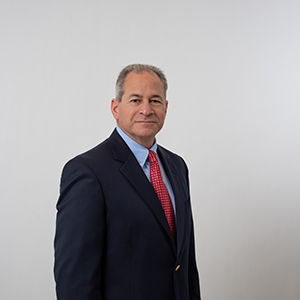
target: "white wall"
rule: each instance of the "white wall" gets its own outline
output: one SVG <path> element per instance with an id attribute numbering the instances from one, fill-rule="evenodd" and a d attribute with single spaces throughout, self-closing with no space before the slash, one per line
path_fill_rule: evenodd
<path id="1" fill-rule="evenodd" d="M 139 62 L 157 65 L 165 71 L 169 81 L 169 111 L 165 127 L 158 137 L 159 143 L 184 156 L 190 168 L 191 188 L 197 239 L 197 253 L 203 300 L 299 299 L 300 291 L 300 159 L 300 2 L 296 0 L 208 1 L 200 0 L 105 1 L 53 0 L 1 0 L 0 5 L 0 47 L 1 197 L 0 230 L 1 235 L 0 298 L 7 300 L 54 300 L 53 263 L 53 241 L 55 222 L 55 206 L 58 195 L 60 173 L 63 165 L 69 158 L 92 147 L 109 135 L 115 124 L 109 109 L 110 101 L 114 94 L 114 83 L 119 71 L 127 64 Z"/>

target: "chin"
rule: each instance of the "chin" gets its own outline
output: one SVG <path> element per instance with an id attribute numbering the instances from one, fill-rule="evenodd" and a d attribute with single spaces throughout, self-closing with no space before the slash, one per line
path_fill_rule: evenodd
<path id="1" fill-rule="evenodd" d="M 140 136 L 151 137 L 151 136 L 155 137 L 155 136 L 158 132 L 159 131 L 156 127 L 155 129 L 151 128 L 144 128 L 140 130 L 139 129 Z"/>

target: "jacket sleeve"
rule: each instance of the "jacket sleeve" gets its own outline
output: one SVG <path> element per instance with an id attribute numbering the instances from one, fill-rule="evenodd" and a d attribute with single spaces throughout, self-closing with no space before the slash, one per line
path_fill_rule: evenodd
<path id="1" fill-rule="evenodd" d="M 56 284 L 57 300 L 102 300 L 101 280 L 105 233 L 105 205 L 102 190 L 97 178 L 91 169 L 83 163 L 72 160 L 64 167 L 61 180 L 60 195 L 57 205 L 56 231 L 54 243 L 55 253 L 54 273 Z"/>
<path id="2" fill-rule="evenodd" d="M 192 228 L 190 240 L 190 245 L 189 264 L 189 286 L 190 296 L 190 300 L 200 300 L 201 296 L 200 295 L 200 287 L 199 278 L 196 261 L 195 254 L 194 232 L 193 228 Z"/>
<path id="3" fill-rule="evenodd" d="M 198 271 L 197 266 L 195 250 L 194 226 L 192 210 L 191 206 L 189 204 L 189 213 L 191 220 L 190 244 L 189 247 L 189 272 L 188 276 L 190 300 L 199 300 L 201 299 L 200 290 L 200 284 Z M 186 180 L 188 188 L 189 190 L 189 180 L 188 169 L 185 163 L 184 161 L 184 163 L 186 171 Z"/>

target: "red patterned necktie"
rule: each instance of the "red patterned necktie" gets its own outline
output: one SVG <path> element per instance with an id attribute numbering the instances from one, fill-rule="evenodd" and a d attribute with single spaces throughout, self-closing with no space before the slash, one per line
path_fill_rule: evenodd
<path id="1" fill-rule="evenodd" d="M 175 242 L 176 242 L 176 229 L 174 212 L 172 203 L 167 189 L 163 181 L 158 161 L 155 152 L 151 150 L 149 150 L 148 161 L 149 159 L 150 165 L 150 172 L 151 182 L 158 197 L 160 201 L 167 219 L 171 232 Z"/>

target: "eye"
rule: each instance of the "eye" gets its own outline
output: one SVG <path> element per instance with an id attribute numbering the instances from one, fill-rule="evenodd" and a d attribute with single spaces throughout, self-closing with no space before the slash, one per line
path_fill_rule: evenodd
<path id="1" fill-rule="evenodd" d="M 130 102 L 134 103 L 138 103 L 139 100 L 137 99 L 131 99 Z"/>
<path id="2" fill-rule="evenodd" d="M 153 99 L 152 98 L 151 103 L 156 104 L 160 104 L 163 102 L 159 99 Z"/>

